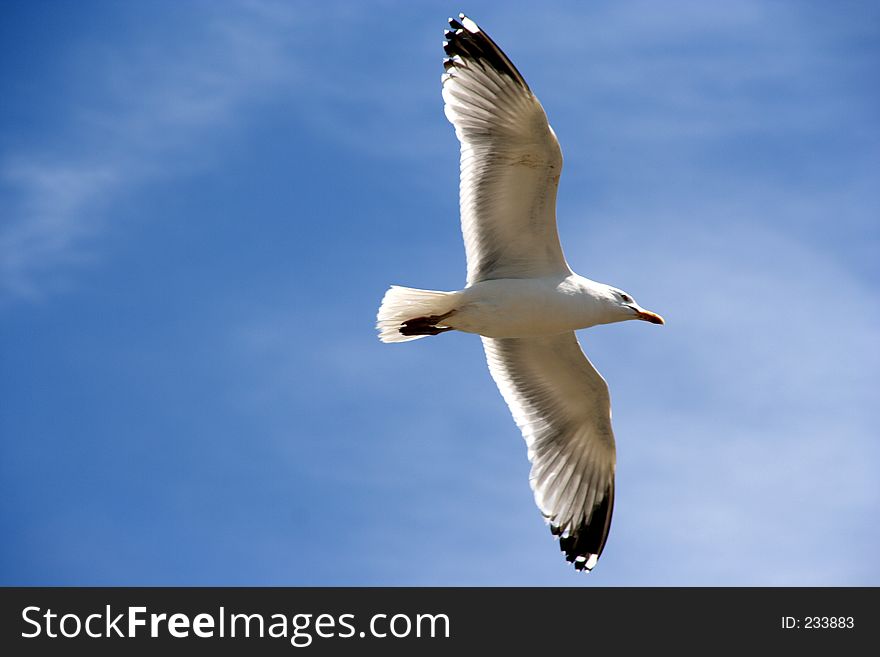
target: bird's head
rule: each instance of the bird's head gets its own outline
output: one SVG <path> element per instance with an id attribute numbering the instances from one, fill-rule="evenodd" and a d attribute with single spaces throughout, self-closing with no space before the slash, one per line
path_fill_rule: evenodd
<path id="1" fill-rule="evenodd" d="M 619 317 L 618 321 L 624 321 L 632 319 L 638 319 L 661 325 L 665 323 L 663 318 L 656 313 L 643 309 L 629 294 L 619 289 L 608 287 L 608 298 L 611 304 L 615 309 Z"/>

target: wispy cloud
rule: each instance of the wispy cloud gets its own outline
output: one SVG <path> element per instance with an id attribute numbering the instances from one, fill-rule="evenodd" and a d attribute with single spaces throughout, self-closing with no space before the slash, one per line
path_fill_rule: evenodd
<path id="1" fill-rule="evenodd" d="M 19 197 L 17 212 L 10 217 L 0 233 L 0 280 L 5 294 L 33 298 L 40 294 L 37 276 L 48 267 L 69 264 L 85 257 L 84 250 L 71 248 L 89 237 L 95 225 L 94 217 L 88 215 L 89 208 L 97 212 L 96 200 L 119 184 L 119 170 L 108 164 L 92 168 L 66 162 L 22 162 L 7 162 L 2 174 L 6 182 L 17 190 Z"/>
<path id="2" fill-rule="evenodd" d="M 64 281 L 68 266 L 87 257 L 98 233 L 115 218 L 108 208 L 119 195 L 155 179 L 179 174 L 209 165 L 213 156 L 210 145 L 220 131 L 233 129 L 237 114 L 283 88 L 293 88 L 298 77 L 298 63 L 291 51 L 295 13 L 290 5 L 258 2 L 245 2 L 234 5 L 187 5 L 184 28 L 128 43 L 110 40 L 100 45 L 82 43 L 69 56 L 82 60 L 77 85 L 82 94 L 66 107 L 60 106 L 54 118 L 68 125 L 66 138 L 55 145 L 6 153 L 0 162 L 0 175 L 4 184 L 4 224 L 0 232 L 0 298 L 38 298 Z"/>

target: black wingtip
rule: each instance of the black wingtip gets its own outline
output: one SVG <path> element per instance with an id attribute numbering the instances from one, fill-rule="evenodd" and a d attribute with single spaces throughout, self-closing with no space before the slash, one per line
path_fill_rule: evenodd
<path id="1" fill-rule="evenodd" d="M 522 86 L 525 90 L 530 91 L 528 86 L 523 77 L 510 60 L 491 38 L 471 19 L 462 14 L 459 15 L 460 21 L 449 17 L 448 22 L 452 30 L 447 30 L 443 33 L 447 41 L 444 45 L 444 50 L 449 57 L 458 56 L 464 61 L 470 60 L 479 63 L 484 69 L 491 69 L 510 78 Z M 470 25 L 475 30 L 468 29 L 465 25 Z"/>
<path id="2" fill-rule="evenodd" d="M 565 553 L 566 560 L 572 564 L 576 570 L 590 572 L 601 555 L 608 537 L 613 509 L 614 501 L 614 486 L 612 482 L 600 503 L 594 508 L 588 520 L 582 523 L 563 536 L 563 529 L 551 524 L 550 529 L 554 536 L 559 536 L 561 550 Z"/>

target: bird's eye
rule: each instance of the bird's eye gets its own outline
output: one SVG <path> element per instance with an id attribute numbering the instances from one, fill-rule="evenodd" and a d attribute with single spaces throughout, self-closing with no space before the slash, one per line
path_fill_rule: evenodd
<path id="1" fill-rule="evenodd" d="M 633 298 L 627 294 L 625 293 L 621 293 L 620 296 L 622 301 L 626 303 L 633 303 Z"/>

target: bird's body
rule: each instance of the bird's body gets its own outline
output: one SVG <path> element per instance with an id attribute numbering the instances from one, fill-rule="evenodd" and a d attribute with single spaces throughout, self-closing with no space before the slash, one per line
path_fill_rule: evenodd
<path id="1" fill-rule="evenodd" d="M 615 447 L 611 423 L 610 400 L 606 383 L 580 349 L 573 330 L 636 318 L 662 324 L 660 316 L 641 308 L 629 295 L 615 288 L 574 274 L 565 260 L 556 228 L 555 201 L 562 164 L 562 152 L 540 104 L 507 56 L 474 22 L 462 15 L 459 21 L 450 18 L 442 82 L 445 111 L 461 144 L 460 208 L 468 267 L 466 288 L 445 292 L 392 286 L 384 297 L 376 320 L 382 342 L 403 342 L 454 330 L 482 335 L 489 368 L 526 441 L 532 468 L 530 479 L 537 504 L 561 542 L 562 549 L 578 570 L 591 570 L 602 551 L 609 531 L 614 495 Z"/>
<path id="2" fill-rule="evenodd" d="M 449 310 L 438 309 L 439 315 L 455 310 L 441 321 L 441 325 L 452 329 L 494 338 L 544 336 L 585 328 L 611 321 L 604 304 L 603 285 L 573 274 L 563 277 L 555 276 L 519 279 L 495 279 L 478 282 L 459 291 L 448 293 Z"/>
<path id="3" fill-rule="evenodd" d="M 501 279 L 482 281 L 462 290 L 459 309 L 445 321 L 447 325 L 457 330 L 494 338 L 523 337 L 532 337 L 555 334 L 595 325 L 602 320 L 600 305 L 586 285 L 587 281 L 576 275 L 571 275 L 564 278 L 552 277 L 521 279 Z"/>

